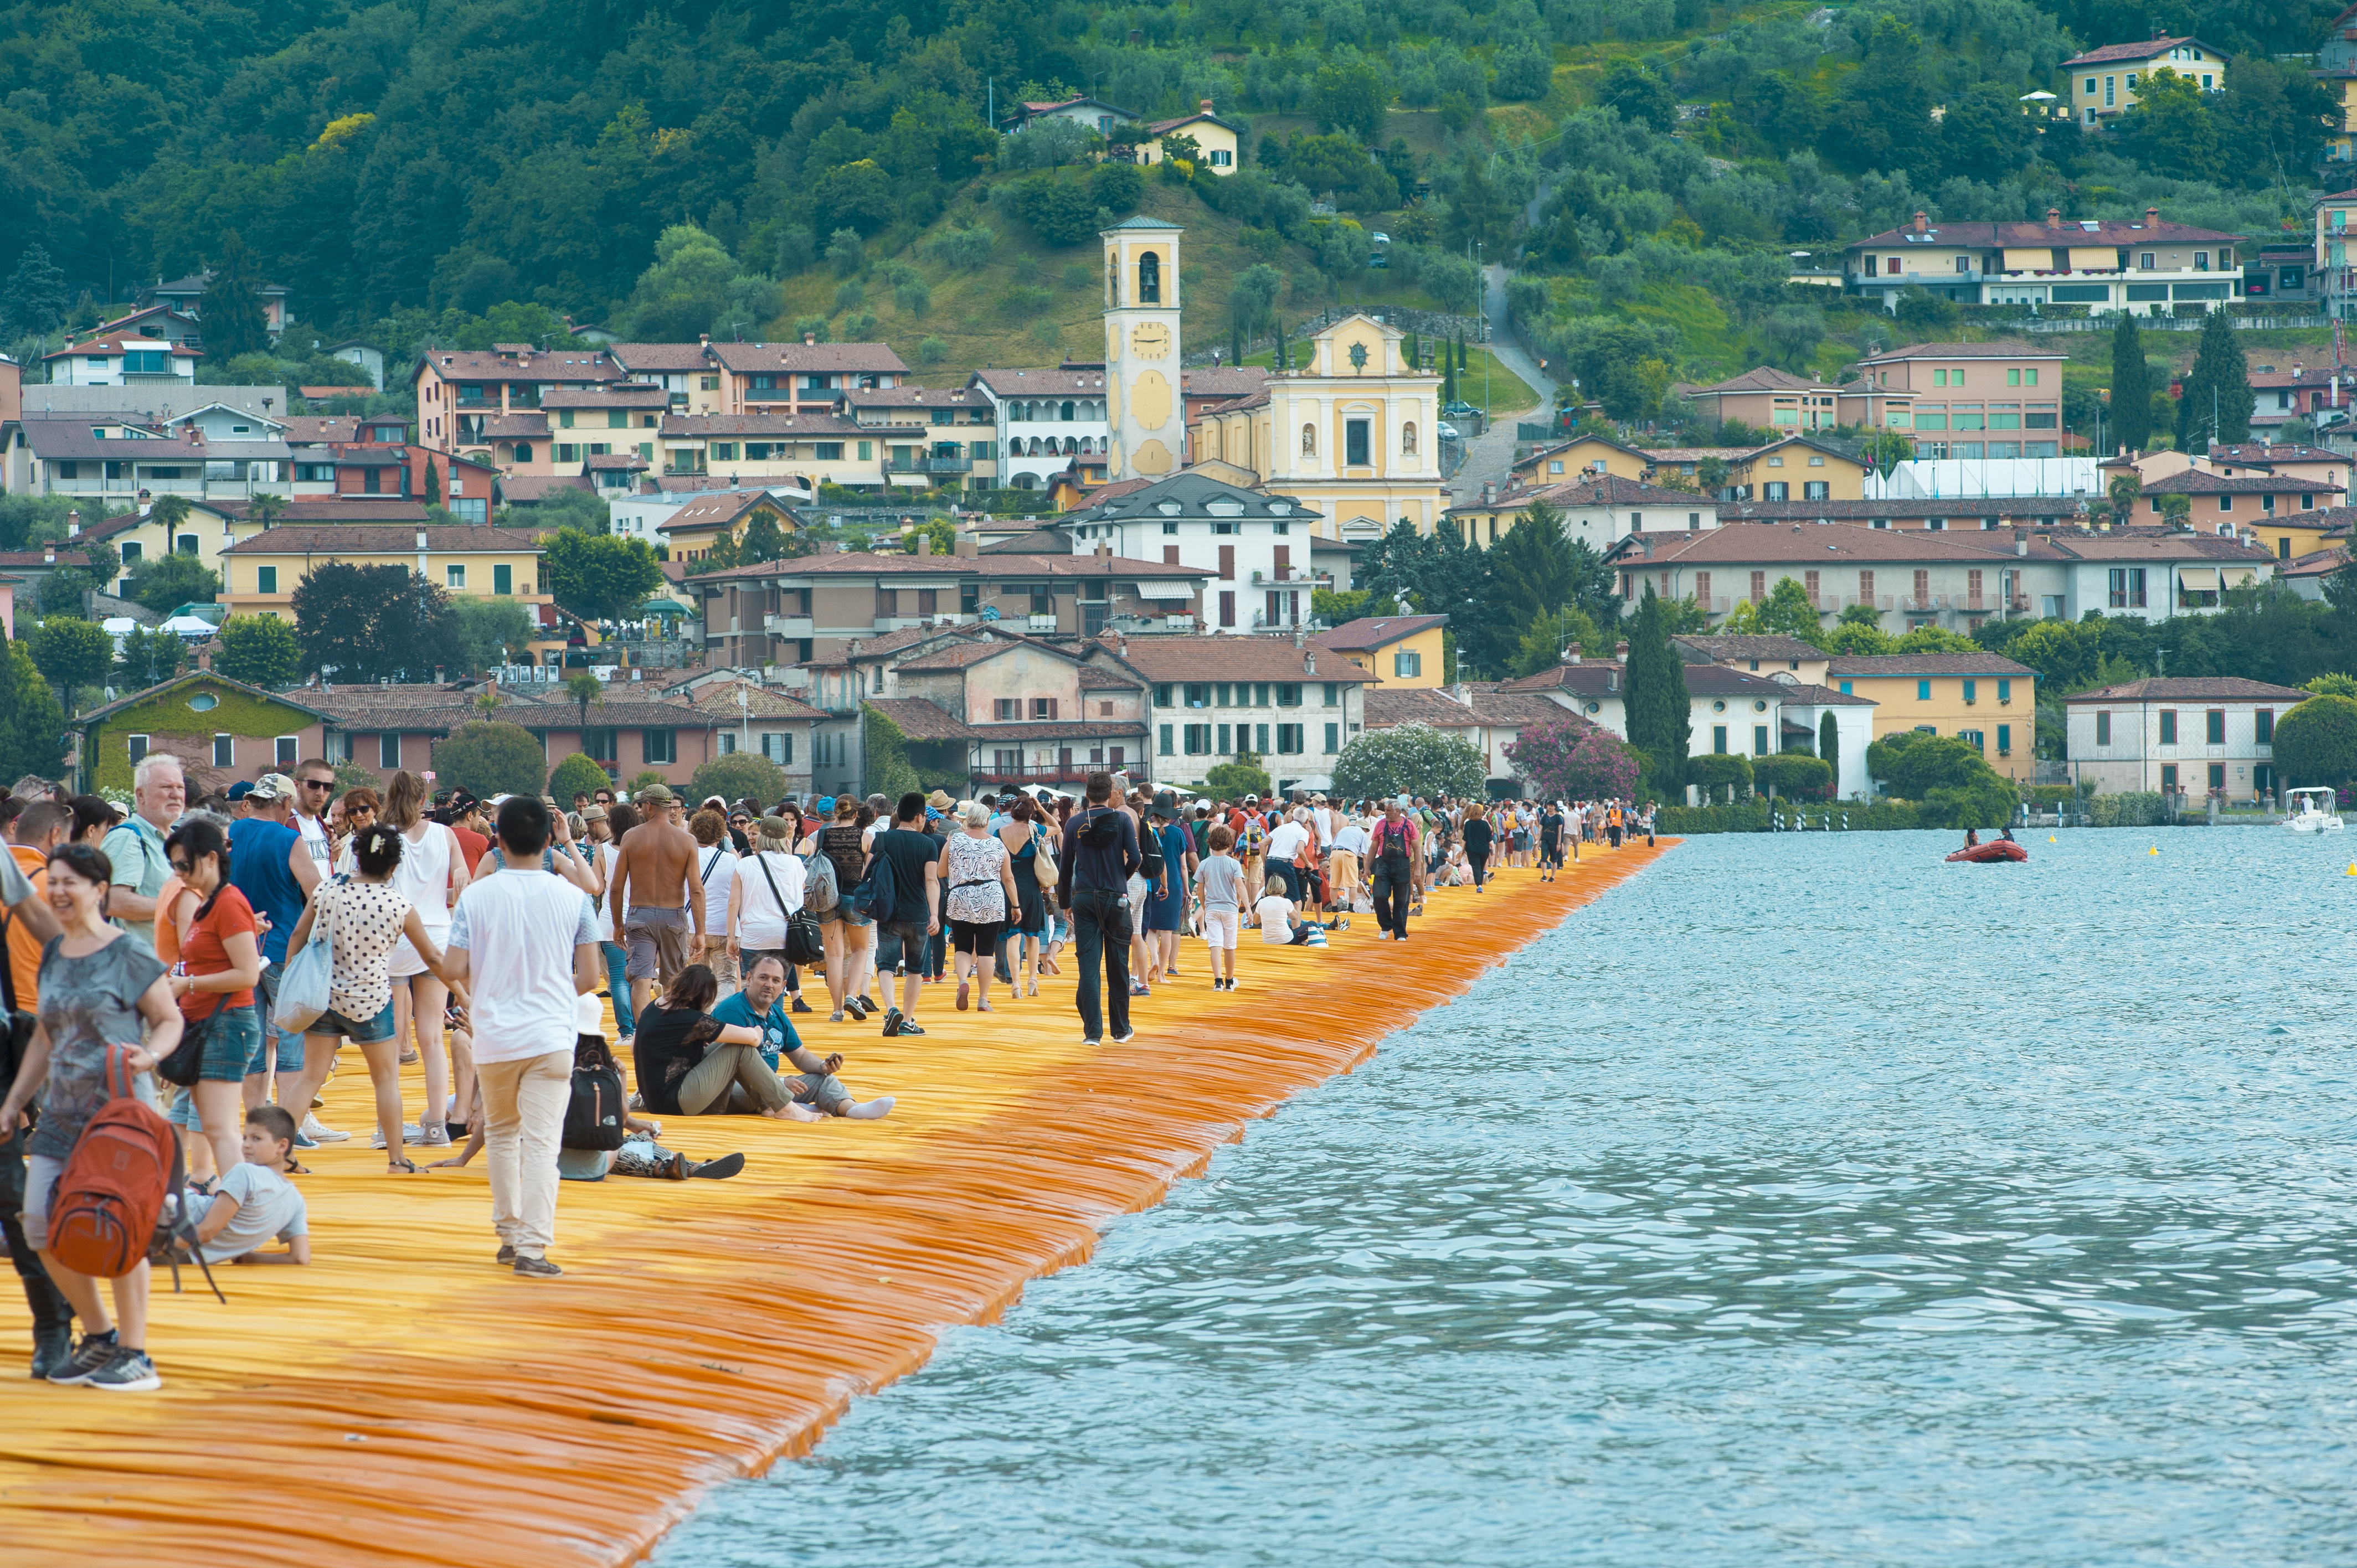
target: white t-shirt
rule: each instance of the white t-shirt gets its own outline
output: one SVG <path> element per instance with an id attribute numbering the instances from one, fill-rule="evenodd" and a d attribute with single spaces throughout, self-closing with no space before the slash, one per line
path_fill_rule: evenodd
<path id="1" fill-rule="evenodd" d="M 298 811 L 290 811 L 293 825 L 296 828 L 308 853 L 324 878 L 330 873 L 331 846 L 321 819 L 316 816 L 307 817 Z"/>
<path id="2" fill-rule="evenodd" d="M 1261 898 L 1255 906 L 1265 944 L 1276 945 L 1289 944 L 1292 940 L 1290 918 L 1295 907 L 1291 901 L 1279 895 L 1273 894 Z"/>
<path id="3" fill-rule="evenodd" d="M 705 929 L 716 938 L 725 936 L 731 886 L 737 866 L 737 858 L 729 845 L 725 843 L 709 848 L 699 845 L 695 853 L 705 897 Z"/>
<path id="4" fill-rule="evenodd" d="M 1332 846 L 1335 850 L 1364 858 L 1369 843 L 1367 832 L 1356 821 L 1349 821 L 1335 835 Z"/>
<path id="5" fill-rule="evenodd" d="M 517 868 L 468 884 L 454 911 L 447 946 L 469 952 L 474 1048 L 477 1062 L 518 1060 L 574 1048 L 577 998 L 573 977 L 575 947 L 598 941 L 589 898 L 572 884 L 535 867 Z"/>
<path id="6" fill-rule="evenodd" d="M 806 870 L 804 863 L 796 855 L 773 850 L 747 856 L 737 865 L 737 873 L 744 886 L 739 900 L 737 938 L 742 950 L 780 950 L 785 946 L 787 917 L 802 908 Z"/>
<path id="7" fill-rule="evenodd" d="M 1321 848 L 1329 847 L 1334 840 L 1334 813 L 1327 807 L 1313 808 L 1312 820 L 1318 834 Z"/>
<path id="8" fill-rule="evenodd" d="M 1269 833 L 1266 854 L 1271 862 L 1292 863 L 1303 844 L 1311 837 L 1310 830 L 1297 822 L 1288 821 Z"/>
<path id="9" fill-rule="evenodd" d="M 216 1193 L 234 1198 L 239 1207 L 223 1230 L 199 1249 L 206 1262 L 224 1262 L 254 1251 L 274 1240 L 287 1240 L 307 1233 L 307 1206 L 301 1193 L 279 1173 L 252 1163 L 242 1163 L 221 1175 Z"/>

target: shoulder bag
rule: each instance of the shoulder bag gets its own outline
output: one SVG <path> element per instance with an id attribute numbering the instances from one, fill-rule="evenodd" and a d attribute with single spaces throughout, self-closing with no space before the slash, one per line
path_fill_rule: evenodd
<path id="1" fill-rule="evenodd" d="M 312 934 L 301 951 L 287 959 L 280 979 L 272 1020 L 284 1032 L 300 1034 L 329 1008 L 332 974 L 331 918 L 325 900 L 316 903 Z"/>
<path id="2" fill-rule="evenodd" d="M 1053 835 L 1048 833 L 1044 828 L 1034 823 L 1035 859 L 1035 881 L 1043 887 L 1053 887 L 1060 880 L 1060 868 L 1055 854 Z"/>
<path id="3" fill-rule="evenodd" d="M 815 915 L 805 907 L 785 914 L 784 954 L 788 963 L 805 966 L 824 958 L 824 950 L 822 933 Z M 757 853 L 755 858 L 780 911 L 785 912 L 785 907 L 764 853 Z"/>

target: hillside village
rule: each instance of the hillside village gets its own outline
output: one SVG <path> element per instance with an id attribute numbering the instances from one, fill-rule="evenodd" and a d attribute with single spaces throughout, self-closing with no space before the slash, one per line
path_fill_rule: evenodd
<path id="1" fill-rule="evenodd" d="M 1641 751 L 1647 792 L 1695 803 L 1775 776 L 1774 757 L 1822 757 L 1839 800 L 1888 794 L 1868 748 L 1922 732 L 1960 739 L 2025 800 L 2142 792 L 2253 804 L 2357 770 L 2286 778 L 2273 725 L 2299 703 L 2357 697 L 2357 578 L 2349 574 L 2357 379 L 2338 344 L 2357 301 L 2347 233 L 2357 6 L 2286 38 L 2086 36 L 2045 10 L 1989 0 L 1967 47 L 1911 16 L 1679 4 L 1625 24 L 1500 12 L 1495 46 L 1347 37 L 1368 20 L 1325 12 L 1321 64 L 1282 85 L 1251 22 L 1189 15 L 1236 48 L 1199 71 L 1186 38 L 1089 22 L 1120 70 L 940 93 L 863 129 L 860 85 L 812 96 L 761 178 L 798 196 L 680 212 L 603 278 L 473 249 L 428 267 L 438 308 L 375 308 L 350 265 L 237 233 L 176 246 L 189 270 L 92 298 L 38 242 L 21 248 L 0 305 L 0 607 L 16 721 L 0 726 L 0 771 L 73 766 L 86 788 L 120 789 L 152 748 L 221 786 L 304 757 L 446 773 L 486 727 L 528 735 L 545 772 L 578 756 L 616 784 L 687 787 L 729 757 L 760 758 L 767 795 L 1077 784 L 1099 768 L 1180 786 L 1241 763 L 1278 789 L 1329 788 L 1358 736 L 1418 724 L 1467 741 L 1497 794 L 1525 792 L 1507 748 L 1542 725 L 1642 741 L 1658 646 L 1679 670 L 1684 755 Z M 1875 166 L 1843 171 L 1820 126 L 1871 81 L 1903 83 L 1919 118 L 1877 110 Z M 2278 142 L 2299 160 L 2254 185 L 2234 158 Z M 317 132 L 328 154 L 391 128 Z"/>

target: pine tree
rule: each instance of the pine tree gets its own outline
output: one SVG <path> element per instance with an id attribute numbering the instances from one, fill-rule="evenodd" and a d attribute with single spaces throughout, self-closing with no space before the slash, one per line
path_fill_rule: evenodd
<path id="1" fill-rule="evenodd" d="M 1837 798 L 1839 793 L 1840 746 L 1838 728 L 1835 714 L 1827 712 L 1821 719 L 1818 740 L 1818 756 L 1832 768 L 1834 778 L 1828 795 L 1829 799 Z"/>
<path id="2" fill-rule="evenodd" d="M 66 724 L 64 713 L 48 682 L 39 673 L 23 642 L 8 640 L 4 628 L 0 628 L 0 778 L 14 779 L 30 774 L 51 779 L 62 779 L 64 766 L 63 736 Z"/>
<path id="3" fill-rule="evenodd" d="M 5 289 L 0 291 L 0 336 L 10 337 L 49 334 L 62 324 L 71 301 L 64 273 L 54 264 L 45 248 L 35 244 L 27 246 Z"/>
<path id="4" fill-rule="evenodd" d="M 1679 789 L 1684 781 L 1691 729 L 1691 701 L 1684 680 L 1683 662 L 1669 643 L 1668 615 L 1649 581 L 1630 628 L 1624 699 L 1628 741 L 1648 757 L 1647 776 L 1654 790 L 1666 794 Z"/>
<path id="5" fill-rule="evenodd" d="M 442 506 L 442 481 L 437 461 L 429 456 L 425 469 L 424 483 L 425 505 L 430 508 Z"/>
<path id="6" fill-rule="evenodd" d="M 1241 325 L 1232 322 L 1232 332 L 1230 361 L 1232 367 L 1242 367 L 1244 361 L 1243 343 Z"/>
<path id="7" fill-rule="evenodd" d="M 267 352 L 271 347 L 263 299 L 259 261 L 233 231 L 224 236 L 218 262 L 205 290 L 201 306 L 204 349 L 210 363 L 221 364 L 248 352 Z"/>
<path id="8" fill-rule="evenodd" d="M 2178 445 L 2182 451 L 2203 454 L 2214 444 L 2233 444 L 2246 440 L 2255 400 L 2249 384 L 2244 351 L 2234 340 L 2229 318 L 2222 310 L 2211 312 L 2205 320 L 2195 361 L 2185 380 L 2177 414 Z"/>
<path id="9" fill-rule="evenodd" d="M 2112 345 L 2111 403 L 2106 437 L 2108 442 L 2125 451 L 2140 451 L 2148 444 L 2151 433 L 2151 385 L 2138 330 L 2132 315 L 2123 310 L 2116 318 Z M 2109 454 L 2097 453 L 2099 458 Z"/>

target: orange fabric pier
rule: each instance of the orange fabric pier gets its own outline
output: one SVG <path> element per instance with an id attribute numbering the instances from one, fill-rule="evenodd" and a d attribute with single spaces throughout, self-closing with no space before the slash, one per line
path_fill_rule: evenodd
<path id="1" fill-rule="evenodd" d="M 1145 1208 L 1292 1093 L 1354 1066 L 1397 1029 L 1666 851 L 1661 849 L 1589 850 L 1552 886 L 1513 869 L 1474 889 L 1435 889 L 1404 948 L 1378 942 L 1370 915 L 1323 950 L 1243 944 L 1240 993 L 1212 993 L 1201 942 L 1183 943 L 1180 980 L 1137 1005 L 1133 1043 L 1084 1051 L 1070 1000 L 1076 958 L 1039 998 L 959 1015 L 949 984 L 926 988 L 919 1039 L 803 1018 L 811 1045 L 845 1051 L 856 1092 L 900 1097 L 884 1122 L 664 1118 L 663 1144 L 702 1158 L 742 1148 L 748 1169 L 729 1182 L 563 1184 L 554 1249 L 564 1279 L 533 1283 L 495 1266 L 483 1165 L 393 1178 L 367 1142 L 372 1115 L 359 1053 L 345 1051 L 323 1118 L 356 1136 L 306 1155 L 314 1266 L 218 1269 L 229 1306 L 197 1289 L 175 1297 L 160 1271 L 150 1344 L 167 1384 L 159 1393 L 118 1395 L 30 1383 L 26 1307 L 12 1277 L 0 1293 L 0 1560 L 16 1568 L 175 1562 L 348 1568 L 627 1563 L 642 1557 L 708 1486 L 807 1451 L 847 1402 L 921 1365 L 940 1326 L 992 1319 L 1037 1275 L 1085 1259 L 1109 1218 Z"/>

